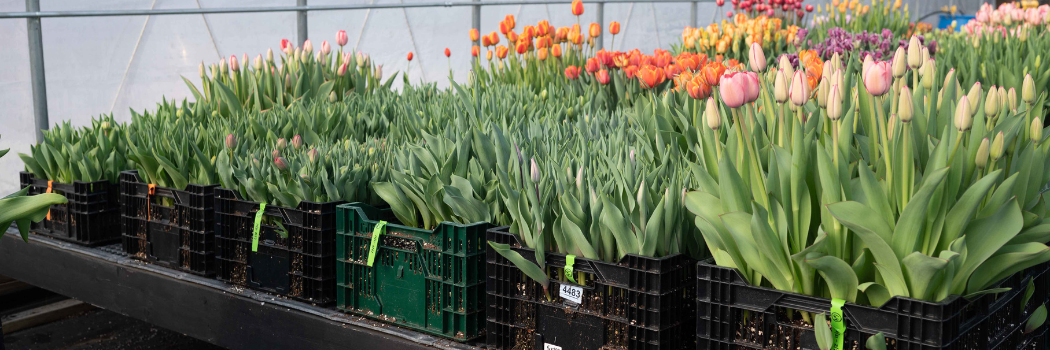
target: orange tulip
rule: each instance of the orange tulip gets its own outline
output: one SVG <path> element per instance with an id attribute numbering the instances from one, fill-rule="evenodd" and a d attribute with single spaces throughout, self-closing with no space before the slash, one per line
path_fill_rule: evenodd
<path id="1" fill-rule="evenodd" d="M 447 56 L 445 57 L 450 57 L 451 53 L 449 48 L 445 48 L 444 53 Z"/>
<path id="2" fill-rule="evenodd" d="M 567 79 L 572 80 L 573 80 L 577 79 L 580 73 L 580 69 L 578 67 L 574 66 L 569 66 L 565 69 L 564 73 Z"/>
<path id="3" fill-rule="evenodd" d="M 561 46 L 559 45 L 553 45 L 551 48 L 551 55 L 556 58 L 560 58 L 562 54 Z"/>
<path id="4" fill-rule="evenodd" d="M 548 55 L 548 49 L 546 48 L 541 48 L 537 50 L 537 58 L 542 61 L 547 59 Z"/>
<path id="5" fill-rule="evenodd" d="M 408 61 L 412 61 L 412 60 L 414 56 L 413 52 L 409 52 L 407 55 L 407 59 Z"/>
<path id="6" fill-rule="evenodd" d="M 495 32 L 493 32 L 489 34 L 490 39 L 490 45 L 494 46 L 495 45 L 499 44 L 500 40 L 500 39 L 499 35 Z"/>
<path id="7" fill-rule="evenodd" d="M 569 33 L 569 28 L 567 27 L 561 27 L 556 30 L 555 36 L 555 40 L 560 43 L 560 42 L 564 42 L 567 40 Z"/>
<path id="8" fill-rule="evenodd" d="M 509 50 L 506 46 L 500 45 L 496 47 L 496 54 L 498 58 L 502 59 L 506 58 L 509 52 Z"/>
<path id="9" fill-rule="evenodd" d="M 701 73 L 706 83 L 710 86 L 718 86 L 719 80 L 726 70 L 726 67 L 722 63 L 717 61 L 712 61 L 702 68 Z"/>
<path id="10" fill-rule="evenodd" d="M 479 39 L 480 35 L 478 30 L 473 28 L 469 30 L 469 36 L 472 42 L 477 42 Z"/>
<path id="11" fill-rule="evenodd" d="M 596 23 L 591 23 L 589 27 L 589 33 L 590 37 L 594 38 L 598 37 L 601 33 L 601 27 Z"/>
<path id="12" fill-rule="evenodd" d="M 514 29 L 516 26 L 515 16 L 509 14 L 505 16 L 505 20 L 504 21 L 508 23 L 509 29 Z"/>
<path id="13" fill-rule="evenodd" d="M 486 52 L 486 56 L 488 60 L 491 60 L 493 56 L 493 51 L 491 50 L 487 50 Z"/>
<path id="14" fill-rule="evenodd" d="M 595 73 L 595 79 L 602 85 L 608 85 L 611 80 L 610 76 L 607 70 L 603 69 L 601 69 Z"/>
<path id="15" fill-rule="evenodd" d="M 613 35 L 617 35 L 620 31 L 620 23 L 616 21 L 612 21 L 609 26 L 609 32 Z"/>
<path id="16" fill-rule="evenodd" d="M 573 15 L 578 16 L 582 15 L 584 12 L 583 4 L 582 1 L 578 0 L 574 0 L 571 4 L 571 10 Z"/>
<path id="17" fill-rule="evenodd" d="M 487 47 L 491 46 L 492 43 L 489 36 L 487 34 L 486 36 L 482 36 L 481 39 L 482 46 Z"/>
<path id="18" fill-rule="evenodd" d="M 600 69 L 602 64 L 599 58 L 595 57 L 590 57 L 592 58 L 587 59 L 585 67 L 587 72 L 592 74 Z"/>
<path id="19" fill-rule="evenodd" d="M 500 22 L 499 23 L 499 32 L 505 35 L 513 28 L 506 21 L 502 21 Z"/>
<path id="20" fill-rule="evenodd" d="M 687 92 L 691 98 L 701 100 L 705 99 L 711 96 L 712 92 L 712 88 L 708 85 L 707 85 L 702 76 L 698 75 L 691 80 L 686 82 L 685 87 Z"/>
<path id="21" fill-rule="evenodd" d="M 530 39 L 534 37 L 535 37 L 535 28 L 532 26 L 525 26 L 523 29 L 522 35 L 520 36 Z"/>
<path id="22" fill-rule="evenodd" d="M 537 28 L 537 36 L 547 36 L 550 32 L 551 27 L 548 20 L 542 20 L 540 21 L 539 21 L 536 28 Z"/>
<path id="23" fill-rule="evenodd" d="M 628 59 L 625 55 L 621 54 L 616 56 L 613 59 L 614 65 L 619 68 L 623 68 L 629 65 L 629 63 Z"/>
<path id="24" fill-rule="evenodd" d="M 480 54 L 480 47 L 477 45 L 473 45 L 471 49 L 471 53 L 473 57 L 478 57 Z"/>
<path id="25" fill-rule="evenodd" d="M 639 70 L 640 69 L 636 66 L 630 65 L 632 66 L 627 66 L 622 69 L 625 73 L 627 78 L 630 79 L 634 79 L 637 74 Z"/>
<path id="26" fill-rule="evenodd" d="M 523 40 L 519 40 L 515 46 L 515 49 L 518 54 L 525 54 L 528 48 L 528 41 Z"/>
<path id="27" fill-rule="evenodd" d="M 514 31 L 511 31 L 507 33 L 507 38 L 509 42 L 510 43 L 514 43 L 518 41 L 519 37 Z"/>
<path id="28" fill-rule="evenodd" d="M 637 73 L 637 76 L 643 88 L 648 89 L 652 88 L 658 85 L 666 79 L 665 74 L 661 68 L 650 65 L 645 65 L 640 68 Z"/>

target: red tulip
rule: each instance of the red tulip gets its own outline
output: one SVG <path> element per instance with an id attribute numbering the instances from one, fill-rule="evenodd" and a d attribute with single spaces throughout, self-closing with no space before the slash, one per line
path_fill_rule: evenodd
<path id="1" fill-rule="evenodd" d="M 725 0 L 716 0 L 716 5 L 720 7 L 724 5 L 725 4 Z"/>
<path id="2" fill-rule="evenodd" d="M 719 81 L 719 90 L 722 101 L 728 108 L 737 108 L 743 105 L 747 102 L 749 80 L 743 72 L 731 72 L 722 76 Z"/>
<path id="3" fill-rule="evenodd" d="M 444 53 L 446 57 L 450 57 L 451 53 L 450 49 L 449 48 L 445 48 Z"/>
<path id="4" fill-rule="evenodd" d="M 480 54 L 480 47 L 477 45 L 473 45 L 471 49 L 471 55 L 474 57 L 478 57 Z"/>
<path id="5" fill-rule="evenodd" d="M 807 12 L 812 12 L 814 9 L 813 5 L 809 4 L 805 6 L 806 13 Z"/>
<path id="6" fill-rule="evenodd" d="M 734 14 L 733 11 L 727 11 L 726 13 L 726 17 L 731 17 L 729 18 L 733 17 Z"/>
<path id="7" fill-rule="evenodd" d="M 409 52 L 407 55 L 407 59 L 410 63 L 411 62 L 414 56 L 413 52 Z"/>
<path id="8" fill-rule="evenodd" d="M 596 80 L 602 85 L 606 85 L 610 83 L 610 77 L 607 70 L 603 69 L 596 71 L 595 76 Z"/>
<path id="9" fill-rule="evenodd" d="M 286 54 L 290 54 L 291 49 L 292 50 L 293 46 L 288 39 L 282 39 L 280 43 L 282 52 Z"/>
<path id="10" fill-rule="evenodd" d="M 569 66 L 565 69 L 564 73 L 567 79 L 572 80 L 573 80 L 577 79 L 580 73 L 580 69 L 578 67 L 574 66 Z"/>
<path id="11" fill-rule="evenodd" d="M 627 66 L 623 67 L 623 70 L 625 74 L 628 79 L 634 79 L 639 69 L 637 66 Z"/>
<path id="12" fill-rule="evenodd" d="M 487 35 L 481 37 L 481 45 L 485 47 L 488 47 L 492 45 L 492 43 L 489 36 Z"/>
<path id="13" fill-rule="evenodd" d="M 344 31 L 346 30 L 338 30 L 336 36 L 337 44 L 342 47 L 346 45 L 348 41 L 348 37 L 346 32 Z"/>
<path id="14" fill-rule="evenodd" d="M 508 26 L 511 30 L 515 28 L 516 26 L 516 21 L 514 16 L 509 14 L 505 16 L 504 22 L 506 22 Z"/>
<path id="15" fill-rule="evenodd" d="M 494 31 L 489 34 L 489 38 L 491 45 L 498 45 L 500 42 L 500 38 L 498 34 Z"/>
<path id="16" fill-rule="evenodd" d="M 506 21 L 501 21 L 499 24 L 499 29 L 502 34 L 506 35 L 512 28 Z"/>
<path id="17" fill-rule="evenodd" d="M 584 12 L 583 4 L 582 1 L 578 0 L 574 0 L 571 4 L 571 10 L 573 15 L 578 16 L 582 15 Z"/>
<path id="18" fill-rule="evenodd" d="M 592 57 L 588 59 L 587 59 L 586 63 L 585 68 L 588 73 L 594 73 L 600 69 L 602 64 L 599 58 L 597 57 Z"/>

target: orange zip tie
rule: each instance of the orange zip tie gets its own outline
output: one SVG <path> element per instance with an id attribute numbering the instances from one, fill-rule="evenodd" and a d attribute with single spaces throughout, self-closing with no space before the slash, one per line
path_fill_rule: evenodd
<path id="1" fill-rule="evenodd" d="M 53 183 L 53 181 L 52 180 L 48 180 L 48 184 L 45 193 L 52 193 L 53 191 L 52 187 Z M 51 211 L 50 206 L 47 214 L 46 217 L 47 220 L 51 220 Z"/>
<path id="2" fill-rule="evenodd" d="M 149 184 L 148 185 L 147 206 L 147 222 L 148 222 L 152 219 L 151 210 L 152 205 L 150 196 L 155 195 L 156 189 L 156 185 L 151 183 Z"/>

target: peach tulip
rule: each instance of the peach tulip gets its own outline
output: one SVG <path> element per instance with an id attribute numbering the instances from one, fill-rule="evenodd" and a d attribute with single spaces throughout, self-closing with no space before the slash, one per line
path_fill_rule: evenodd
<path id="1" fill-rule="evenodd" d="M 891 87 L 893 78 L 892 73 L 892 68 L 889 62 L 882 61 L 872 63 L 863 73 L 863 79 L 865 87 L 868 91 L 870 93 L 875 96 L 880 96 L 888 92 Z"/>

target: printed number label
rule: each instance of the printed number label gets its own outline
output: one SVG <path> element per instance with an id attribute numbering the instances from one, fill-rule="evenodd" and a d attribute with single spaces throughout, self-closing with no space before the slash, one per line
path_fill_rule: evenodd
<path id="1" fill-rule="evenodd" d="M 564 299 L 573 303 L 578 304 L 582 304 L 582 300 L 583 288 L 566 284 L 562 284 L 560 291 L 560 296 Z"/>
<path id="2" fill-rule="evenodd" d="M 555 345 L 547 343 L 544 343 L 544 350 L 562 350 L 562 347 L 560 346 Z"/>

